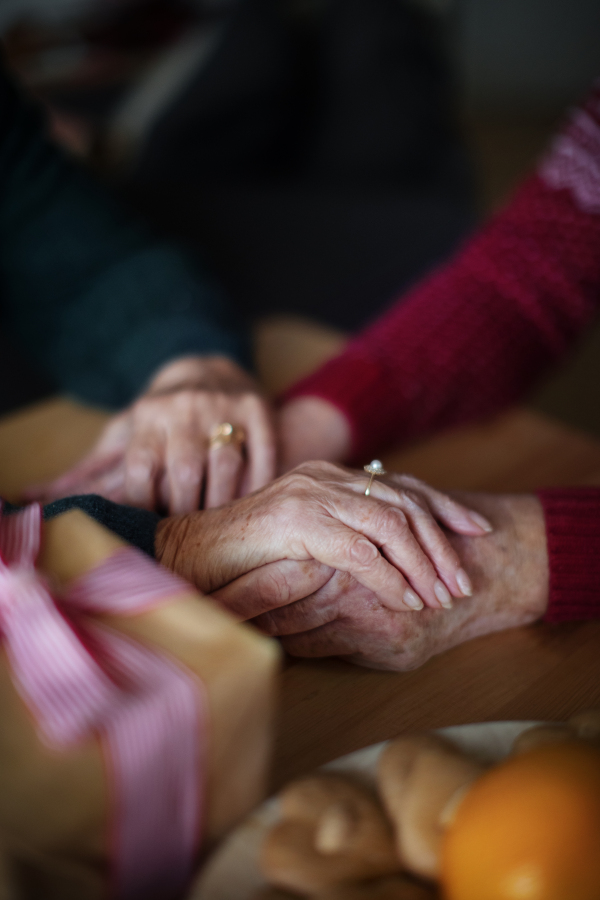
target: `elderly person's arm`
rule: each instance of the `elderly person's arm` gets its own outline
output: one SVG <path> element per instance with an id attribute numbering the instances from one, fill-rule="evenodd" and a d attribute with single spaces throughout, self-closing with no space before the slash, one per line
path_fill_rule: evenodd
<path id="1" fill-rule="evenodd" d="M 204 480 L 206 504 L 217 505 L 245 490 L 258 488 L 274 477 L 275 445 L 269 410 L 250 375 L 243 368 L 249 358 L 245 340 L 235 327 L 235 314 L 220 290 L 201 272 L 195 270 L 176 247 L 156 239 L 83 171 L 45 138 L 39 112 L 21 97 L 0 65 L 0 269 L 3 319 L 60 389 L 90 403 L 114 409 L 132 404 L 126 412 L 113 420 L 93 454 L 71 475 L 40 493 L 48 498 L 93 490 L 120 501 L 151 508 L 160 504 L 176 513 L 197 508 Z M 229 420 L 247 431 L 246 457 L 233 445 L 208 454 L 207 440 L 213 426 Z"/>
<path id="2" fill-rule="evenodd" d="M 443 267 L 394 304 L 388 313 L 350 343 L 345 351 L 287 392 L 281 418 L 284 468 L 308 458 L 339 460 L 368 458 L 390 444 L 490 414 L 520 398 L 546 369 L 558 361 L 592 320 L 600 301 L 600 86 L 583 107 L 577 110 L 536 173 L 519 189 L 509 206 L 480 231 L 450 263 Z"/>
<path id="3" fill-rule="evenodd" d="M 268 634 L 280 636 L 285 649 L 293 655 L 310 657 L 337 656 L 370 667 L 397 670 L 416 668 L 435 655 L 476 636 L 539 621 L 556 622 L 600 618 L 600 488 L 576 488 L 541 490 L 537 496 L 462 495 L 461 500 L 485 515 L 494 523 L 494 531 L 484 539 L 453 534 L 447 536 L 473 581 L 474 593 L 441 615 L 438 610 L 426 609 L 414 617 L 392 612 L 374 599 L 373 595 L 347 573 L 338 572 L 317 563 L 302 568 L 288 560 L 250 573 L 215 594 L 220 602 L 238 612 L 243 596 L 259 596 L 264 607 L 272 609 L 252 619 L 254 623 Z M 287 584 L 286 605 L 279 607 L 276 596 L 278 580 Z"/>

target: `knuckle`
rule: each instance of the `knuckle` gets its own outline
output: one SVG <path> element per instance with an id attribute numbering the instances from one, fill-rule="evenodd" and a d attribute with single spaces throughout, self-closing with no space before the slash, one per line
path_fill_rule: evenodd
<path id="1" fill-rule="evenodd" d="M 337 464 L 330 461 L 323 460 L 319 460 L 313 463 L 313 464 L 317 470 L 327 474 L 337 476 L 344 471 L 342 467 Z"/>
<path id="2" fill-rule="evenodd" d="M 305 491 L 311 484 L 313 480 L 304 463 L 303 466 L 296 468 L 286 475 L 284 476 L 282 480 L 288 490 L 292 494 Z"/>
<path id="3" fill-rule="evenodd" d="M 180 389 L 170 396 L 175 402 L 183 406 L 185 406 L 193 404 L 197 398 L 205 392 L 200 392 L 188 387 Z M 163 398 L 163 400 L 169 400 L 169 395 Z"/>
<path id="4" fill-rule="evenodd" d="M 312 480 L 319 464 L 311 461 L 306 461 L 297 466 L 290 473 L 291 478 L 295 476 L 303 479 L 310 479 Z"/>
<path id="5" fill-rule="evenodd" d="M 199 471 L 197 463 L 193 460 L 183 460 L 179 459 L 174 467 L 174 473 L 178 482 L 186 484 L 193 484 L 199 480 Z"/>
<path id="6" fill-rule="evenodd" d="M 350 544 L 348 550 L 348 554 L 351 560 L 358 565 L 366 567 L 371 566 L 379 556 L 379 551 L 367 538 L 361 537 L 356 537 Z"/>
<path id="7" fill-rule="evenodd" d="M 425 507 L 425 504 L 421 495 L 417 491 L 410 489 L 405 489 L 403 492 L 403 496 L 408 507 L 414 510 L 418 509 L 422 511 Z"/>
<path id="8" fill-rule="evenodd" d="M 427 484 L 411 474 L 395 474 L 390 477 L 396 486 L 396 489 L 405 492 L 416 492 L 420 497 L 426 491 L 431 490 Z"/>
<path id="9" fill-rule="evenodd" d="M 128 467 L 126 473 L 126 482 L 129 487 L 136 485 L 143 486 L 150 481 L 151 473 L 151 468 L 139 465 L 133 465 Z"/>
<path id="10" fill-rule="evenodd" d="M 262 412 L 265 407 L 265 403 L 262 397 L 254 392 L 248 391 L 242 394 L 239 398 L 240 405 L 251 413 Z"/>
<path id="11" fill-rule="evenodd" d="M 302 471 L 312 478 L 322 476 L 334 477 L 339 475 L 341 470 L 340 467 L 333 463 L 322 460 L 313 460 L 302 463 L 296 468 Z"/>
<path id="12" fill-rule="evenodd" d="M 380 526 L 387 531 L 400 531 L 405 532 L 408 528 L 408 519 L 404 511 L 396 507 L 388 506 L 383 508 L 380 514 Z"/>
<path id="13" fill-rule="evenodd" d="M 149 451 L 142 448 L 135 448 L 127 455 L 126 462 L 126 468 L 129 476 L 135 478 L 147 477 L 149 473 L 153 470 L 155 464 L 154 457 Z"/>
<path id="14" fill-rule="evenodd" d="M 190 389 L 186 389 L 174 395 L 174 408 L 178 417 L 185 421 L 189 421 L 197 416 L 200 410 L 211 406 L 211 399 L 207 392 Z"/>

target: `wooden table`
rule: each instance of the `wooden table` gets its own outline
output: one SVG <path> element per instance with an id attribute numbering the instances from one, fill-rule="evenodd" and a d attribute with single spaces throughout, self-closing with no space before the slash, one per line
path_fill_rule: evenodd
<path id="1" fill-rule="evenodd" d="M 540 625 L 480 638 L 445 653 L 414 672 L 395 674 L 364 670 L 334 660 L 293 662 L 283 674 L 282 706 L 276 743 L 273 786 L 338 756 L 400 732 L 476 721 L 521 718 L 559 719 L 591 705 L 600 705 L 600 622 L 554 627 Z M 461 429 L 384 458 L 388 468 L 412 472 L 440 487 L 502 491 L 528 491 L 538 486 L 600 481 L 600 442 L 521 408 L 477 427 Z M 0 494 L 14 499 L 26 484 L 57 474 L 76 460 L 95 439 L 105 420 L 105 415 L 58 398 L 0 421 Z M 321 345 L 312 340 L 311 366 L 340 345 L 339 335 L 321 335 Z M 282 340 L 276 331 L 262 336 L 282 353 Z M 305 360 L 290 373 L 295 377 L 306 363 L 306 354 L 296 353 L 296 360 Z"/>

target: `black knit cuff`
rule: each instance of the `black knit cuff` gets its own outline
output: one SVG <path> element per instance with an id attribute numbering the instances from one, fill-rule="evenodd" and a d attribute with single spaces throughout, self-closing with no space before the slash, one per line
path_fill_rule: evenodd
<path id="1" fill-rule="evenodd" d="M 51 519 L 71 509 L 78 508 L 130 544 L 137 547 L 148 555 L 154 558 L 154 541 L 156 528 L 160 518 L 157 513 L 117 504 L 95 494 L 68 497 L 53 502 L 43 508 L 44 519 Z M 7 515 L 20 509 L 4 501 L 3 510 Z"/>

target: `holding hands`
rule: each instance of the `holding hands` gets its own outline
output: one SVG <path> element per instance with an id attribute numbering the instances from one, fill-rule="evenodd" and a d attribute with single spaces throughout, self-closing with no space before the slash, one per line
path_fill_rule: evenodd
<path id="1" fill-rule="evenodd" d="M 314 560 L 351 577 L 384 607 L 396 613 L 423 608 L 450 608 L 453 598 L 471 595 L 470 581 L 440 524 L 461 535 L 482 536 L 492 529 L 485 518 L 412 477 L 393 475 L 374 481 L 369 498 L 364 495 L 368 480 L 366 474 L 321 461 L 303 464 L 257 492 L 222 507 L 163 520 L 157 530 L 156 549 L 158 559 L 208 594 L 230 585 L 228 607 L 243 619 L 250 619 L 273 608 L 273 590 L 238 590 L 231 583 L 251 571 L 275 562 L 294 563 L 309 567 Z M 287 584 L 285 567 L 273 574 L 277 605 L 284 606 L 290 601 L 293 584 Z"/>
<path id="2" fill-rule="evenodd" d="M 494 531 L 483 541 L 455 532 L 448 535 L 449 542 L 458 553 L 471 574 L 474 592 L 449 610 L 427 608 L 417 615 L 395 614 L 351 575 L 316 562 L 300 564 L 289 559 L 271 563 L 246 574 L 212 595 L 235 613 L 243 612 L 245 597 L 260 598 L 264 611 L 251 620 L 265 634 L 279 637 L 285 650 L 294 656 L 307 657 L 340 656 L 348 661 L 373 668 L 401 671 L 416 668 L 433 656 L 476 636 L 528 624 L 544 616 L 548 600 L 548 557 L 543 513 L 539 500 L 532 496 L 500 496 L 479 494 L 465 498 L 494 522 Z M 287 599 L 284 604 L 280 599 L 284 593 Z"/>
<path id="3" fill-rule="evenodd" d="M 277 464 L 276 439 L 271 411 L 250 376 L 228 359 L 218 356 L 181 358 L 160 369 L 144 394 L 124 412 L 112 418 L 93 451 L 67 474 L 31 494 L 46 501 L 74 493 L 97 493 L 117 502 L 171 513 L 158 526 L 155 544 L 157 559 L 221 603 L 241 620 L 250 620 L 266 633 L 280 637 L 289 653 L 310 656 L 338 655 L 369 665 L 386 668 L 410 668 L 488 621 L 479 608 L 481 597 L 471 598 L 473 573 L 477 568 L 469 549 L 493 529 L 482 514 L 408 475 L 377 475 L 365 497 L 369 475 L 328 462 L 303 462 L 273 482 Z M 285 406 L 280 415 L 280 468 L 287 469 L 313 451 L 335 459 L 349 452 L 349 431 L 336 408 L 314 398 L 301 398 Z M 422 609 L 418 617 L 405 614 Z M 470 615 L 478 625 L 469 626 Z"/>

